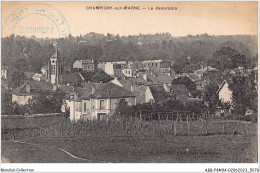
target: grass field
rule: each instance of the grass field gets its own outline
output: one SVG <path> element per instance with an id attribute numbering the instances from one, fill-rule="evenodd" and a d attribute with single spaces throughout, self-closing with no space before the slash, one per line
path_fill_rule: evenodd
<path id="1" fill-rule="evenodd" d="M 161 121 L 124 123 L 110 122 L 96 123 L 98 122 L 81 122 L 74 124 L 69 123 L 65 126 L 61 123 L 62 117 L 42 117 L 31 119 L 5 119 L 2 128 L 2 133 L 1 150 L 3 162 L 21 163 L 65 163 L 80 162 L 97 163 L 110 162 L 117 163 L 121 162 L 134 163 L 147 163 L 151 162 L 156 163 L 232 163 L 246 163 L 257 162 L 257 123 L 250 123 L 246 126 L 246 122 L 240 122 L 239 129 L 236 128 L 237 122 L 224 122 L 224 129 L 225 133 L 223 133 L 223 122 L 207 121 L 207 133 L 202 133 L 201 121 L 191 121 L 189 133 L 187 130 L 187 122 L 177 122 L 176 126 L 177 132 L 176 136 L 172 131 L 173 121 Z M 3 128 L 9 129 L 11 133 L 3 134 Z M 64 150 L 75 156 L 83 159 L 74 158 L 70 155 L 62 150 Z M 3 136 L 11 136 L 13 137 L 4 139 Z M 14 141 L 27 142 L 25 143 L 18 143 Z"/>
<path id="2" fill-rule="evenodd" d="M 145 163 L 149 162 L 184 163 L 225 163 L 229 162 L 240 163 L 246 163 L 257 162 L 257 136 L 243 136 L 239 135 L 213 136 L 144 136 L 140 137 L 126 136 L 91 136 L 72 138 L 33 138 L 20 141 L 36 144 L 36 145 L 16 143 L 13 141 L 2 141 L 2 158 L 8 159 L 9 162 L 25 162 L 34 163 L 49 162 L 53 163 L 86 162 L 94 163 L 101 162 L 112 162 Z M 57 149 L 57 148 L 61 148 L 77 156 L 87 160 L 81 160 L 70 157 L 69 155 Z"/>

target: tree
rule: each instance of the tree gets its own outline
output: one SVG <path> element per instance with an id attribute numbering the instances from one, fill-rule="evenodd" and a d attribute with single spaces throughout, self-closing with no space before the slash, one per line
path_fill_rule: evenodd
<path id="1" fill-rule="evenodd" d="M 6 90 L 2 87 L 1 92 L 1 114 L 4 115 L 10 115 L 11 113 L 11 111 L 12 107 L 11 109 L 12 102 L 11 97 L 12 97 L 10 92 Z"/>
<path id="2" fill-rule="evenodd" d="M 117 106 L 113 115 L 114 117 L 119 118 L 128 119 L 130 116 L 130 108 L 126 100 L 125 99 L 121 99 L 117 105 Z"/>
<path id="3" fill-rule="evenodd" d="M 236 68 L 240 66 L 242 67 L 246 67 L 248 66 L 248 62 L 245 57 L 244 55 L 240 54 L 241 53 L 237 50 L 233 49 L 230 47 L 222 47 L 222 48 L 214 53 L 213 56 L 214 57 L 213 62 L 214 63 L 213 66 L 220 70 L 231 69 Z"/>
<path id="4" fill-rule="evenodd" d="M 192 112 L 196 114 L 204 113 L 207 109 L 205 104 L 201 101 L 189 101 L 188 103 L 187 101 L 186 110 Z"/>
<path id="5" fill-rule="evenodd" d="M 255 79 L 255 73 L 253 70 L 250 75 L 247 76 L 240 73 L 234 75 L 232 79 L 232 82 L 229 86 L 232 92 L 232 104 L 234 109 L 234 113 L 235 113 L 238 115 L 244 115 L 247 110 L 248 109 L 252 109 L 255 111 L 257 111 L 257 107 L 255 104 L 255 103 L 257 100 L 257 91 L 255 87 L 256 84 Z"/>
<path id="6" fill-rule="evenodd" d="M 33 96 L 33 98 L 28 101 L 29 113 L 29 114 L 42 113 L 60 113 L 61 111 L 61 107 L 65 98 L 65 93 L 59 89 L 54 92 L 52 92 L 41 90 L 39 93 L 39 94 Z"/>
<path id="7" fill-rule="evenodd" d="M 8 88 L 10 88 L 14 89 L 18 87 L 23 83 L 24 79 L 23 71 L 19 70 L 15 68 L 12 68 L 7 71 L 9 72 L 8 75 L 7 80 Z"/>
<path id="8" fill-rule="evenodd" d="M 113 79 L 110 75 L 106 74 L 103 70 L 97 70 L 95 74 L 91 77 L 91 82 L 99 83 L 101 82 L 106 83 L 112 80 Z"/>
<path id="9" fill-rule="evenodd" d="M 173 85 L 184 85 L 189 91 L 192 95 L 195 95 L 196 91 L 197 91 L 195 82 L 194 82 L 189 78 L 185 76 L 183 77 L 179 77 L 175 79 L 170 83 Z"/>
<path id="10" fill-rule="evenodd" d="M 213 82 L 210 82 L 209 84 L 205 86 L 205 88 L 203 98 L 204 102 L 208 103 L 207 104 L 208 110 L 211 115 L 215 112 L 217 107 L 219 103 L 219 99 L 217 93 L 218 87 L 217 83 Z"/>

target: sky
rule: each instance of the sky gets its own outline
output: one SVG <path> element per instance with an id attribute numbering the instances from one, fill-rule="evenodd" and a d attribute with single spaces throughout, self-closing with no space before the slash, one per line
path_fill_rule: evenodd
<path id="1" fill-rule="evenodd" d="M 70 33 L 75 36 L 83 35 L 92 32 L 105 34 L 109 33 L 123 35 L 153 34 L 157 33 L 168 32 L 173 36 L 185 36 L 189 34 L 193 35 L 207 33 L 210 35 L 257 35 L 258 31 L 258 2 L 241 1 L 203 2 L 168 2 L 78 2 L 16 2 L 10 2 L 2 2 L 2 37 L 12 34 L 29 36 L 34 35 L 37 37 L 63 37 Z M 115 7 L 123 7 L 125 6 L 139 6 L 140 10 L 116 10 Z M 89 10 L 93 6 L 111 7 L 115 9 L 107 10 Z M 156 10 L 155 7 L 177 7 L 177 10 Z M 44 13 L 40 11 L 45 9 Z M 65 24 L 60 24 L 61 21 Z"/>

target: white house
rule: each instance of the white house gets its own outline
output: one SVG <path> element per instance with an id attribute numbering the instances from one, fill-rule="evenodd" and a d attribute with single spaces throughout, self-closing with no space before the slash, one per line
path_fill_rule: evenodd
<path id="1" fill-rule="evenodd" d="M 217 92 L 218 95 L 220 100 L 224 102 L 230 102 L 231 104 L 232 98 L 232 92 L 229 88 L 229 85 L 227 81 L 223 81 L 223 82 L 219 88 Z"/>
<path id="2" fill-rule="evenodd" d="M 100 120 L 104 118 L 106 118 L 110 115 L 114 113 L 116 107 L 120 100 L 123 99 L 127 101 L 129 105 L 135 105 L 136 103 L 136 98 L 134 93 L 123 88 L 113 83 L 101 84 L 94 84 L 89 83 L 80 91 L 75 92 L 74 96 L 76 97 L 70 101 L 68 105 L 70 106 L 70 117 L 71 121 L 76 121 L 80 119 L 85 120 Z"/>
<path id="3" fill-rule="evenodd" d="M 76 60 L 73 64 L 73 68 L 77 68 L 82 69 L 83 68 L 82 65 L 82 60 Z"/>
<path id="4" fill-rule="evenodd" d="M 109 75 L 113 76 L 114 74 L 114 65 L 113 67 L 114 64 L 110 62 L 107 62 L 105 65 L 105 73 L 107 73 Z"/>

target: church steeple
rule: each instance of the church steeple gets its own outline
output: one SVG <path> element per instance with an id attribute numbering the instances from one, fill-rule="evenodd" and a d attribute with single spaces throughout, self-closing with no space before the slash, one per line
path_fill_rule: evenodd
<path id="1" fill-rule="evenodd" d="M 49 76 L 48 76 L 50 80 L 49 81 L 53 84 L 60 84 L 61 82 L 61 80 L 63 72 L 64 60 L 62 56 L 58 50 L 55 50 L 54 54 L 50 57 L 50 59 L 48 63 L 49 71 Z"/>

